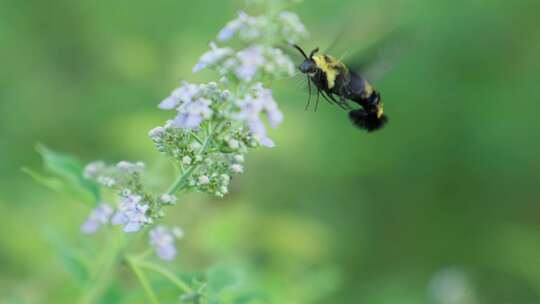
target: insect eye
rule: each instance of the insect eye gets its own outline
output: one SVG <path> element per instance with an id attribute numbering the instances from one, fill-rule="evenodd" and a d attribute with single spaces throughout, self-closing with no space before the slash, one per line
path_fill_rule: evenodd
<path id="1" fill-rule="evenodd" d="M 306 59 L 299 67 L 300 71 L 303 73 L 312 73 L 316 71 L 316 66 L 313 61 L 307 60 Z"/>

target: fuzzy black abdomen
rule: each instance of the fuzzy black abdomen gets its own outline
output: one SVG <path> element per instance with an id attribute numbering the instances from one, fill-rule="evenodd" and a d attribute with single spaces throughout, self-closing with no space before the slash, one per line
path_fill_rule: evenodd
<path id="1" fill-rule="evenodd" d="M 349 117 L 355 126 L 370 132 L 380 129 L 388 122 L 388 118 L 383 113 L 383 109 L 379 92 L 378 92 L 364 79 L 360 76 L 352 72 L 348 88 L 346 98 L 362 106 L 362 109 L 353 110 L 349 112 Z"/>
<path id="2" fill-rule="evenodd" d="M 388 118 L 384 115 L 379 116 L 373 112 L 369 112 L 362 108 L 354 110 L 349 112 L 349 117 L 355 126 L 361 129 L 365 129 L 369 132 L 372 132 L 381 128 L 388 122 Z"/>

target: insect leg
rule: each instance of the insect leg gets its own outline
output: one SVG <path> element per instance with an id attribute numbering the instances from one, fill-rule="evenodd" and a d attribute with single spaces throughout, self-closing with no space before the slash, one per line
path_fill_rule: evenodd
<path id="1" fill-rule="evenodd" d="M 331 105 L 333 105 L 333 102 L 329 99 L 328 95 L 329 97 L 328 93 L 323 90 L 321 90 L 321 94 L 326 101 Z"/>
<path id="2" fill-rule="evenodd" d="M 340 102 L 338 103 L 343 109 L 348 110 L 352 110 L 352 108 L 347 101 L 346 97 L 340 96 Z"/>
<path id="3" fill-rule="evenodd" d="M 342 87 L 339 94 L 335 94 L 340 97 L 338 98 L 341 100 L 337 101 L 333 98 L 333 99 L 342 109 L 347 110 L 353 110 L 347 101 L 347 98 L 344 96 L 347 96 L 346 89 L 343 87 Z"/>
<path id="4" fill-rule="evenodd" d="M 314 111 L 315 113 L 318 109 L 318 108 L 320 97 L 321 91 L 319 88 L 317 91 L 317 97 Z"/>
<path id="5" fill-rule="evenodd" d="M 331 93 L 326 93 L 328 97 L 329 98 L 336 104 L 341 108 L 345 110 L 347 110 L 349 109 L 348 104 L 345 103 L 347 102 L 343 102 L 343 97 L 341 97 L 341 101 L 336 100 L 333 94 Z"/>
<path id="6" fill-rule="evenodd" d="M 306 104 L 305 108 L 306 112 L 308 110 L 310 105 L 312 92 L 311 79 L 310 80 L 308 76 L 308 91 L 309 95 L 307 104 Z"/>

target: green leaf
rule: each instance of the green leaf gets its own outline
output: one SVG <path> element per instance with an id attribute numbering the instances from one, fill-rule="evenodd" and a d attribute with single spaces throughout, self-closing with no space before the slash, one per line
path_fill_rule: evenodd
<path id="1" fill-rule="evenodd" d="M 88 262 L 82 253 L 75 250 L 69 247 L 65 241 L 59 236 L 55 233 L 50 231 L 46 234 L 49 242 L 57 252 L 57 256 L 60 260 L 67 271 L 74 276 L 81 285 L 87 281 L 89 277 Z"/>
<path id="2" fill-rule="evenodd" d="M 54 176 L 46 176 L 27 168 L 21 169 L 39 183 L 55 191 L 67 193 L 94 207 L 101 199 L 100 190 L 99 185 L 95 182 L 85 178 L 83 174 L 83 167 L 77 159 L 69 155 L 56 152 L 42 145 L 37 145 L 37 151 L 42 157 L 45 170 Z"/>
<path id="3" fill-rule="evenodd" d="M 65 191 L 65 183 L 61 180 L 57 178 L 53 177 L 45 176 L 32 170 L 32 169 L 23 166 L 22 171 L 30 176 L 37 182 L 51 189 L 56 191 L 61 192 Z"/>
<path id="4" fill-rule="evenodd" d="M 214 294 L 218 294 L 224 290 L 231 287 L 240 284 L 238 275 L 232 270 L 227 267 L 211 267 L 207 272 L 207 288 L 209 293 Z"/>
<path id="5" fill-rule="evenodd" d="M 112 304 L 121 303 L 123 299 L 123 292 L 119 283 L 114 282 L 107 290 L 102 297 L 99 302 L 101 304 Z"/>
<path id="6" fill-rule="evenodd" d="M 239 268 L 232 265 L 224 265 L 210 268 L 206 273 L 207 283 L 204 294 L 208 304 L 221 304 L 225 303 L 244 304 L 254 304 L 269 303 L 269 298 L 267 294 L 256 289 L 253 285 L 249 283 L 245 272 Z"/>

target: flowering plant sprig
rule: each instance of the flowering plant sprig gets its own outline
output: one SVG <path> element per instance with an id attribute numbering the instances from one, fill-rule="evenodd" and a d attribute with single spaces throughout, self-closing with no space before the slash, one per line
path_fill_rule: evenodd
<path id="1" fill-rule="evenodd" d="M 156 194 L 148 190 L 143 181 L 145 163 L 122 161 L 112 166 L 102 161 L 92 162 L 85 167 L 82 175 L 84 180 L 92 182 L 116 196 L 117 203 L 106 202 L 98 195 L 98 204 L 81 226 L 81 231 L 86 234 L 96 233 L 104 227 L 120 225 L 124 233 L 134 233 L 148 229 L 149 243 L 158 258 L 170 262 L 177 254 L 175 241 L 184 235 L 180 229 L 155 224 L 165 215 L 167 207 L 175 205 L 180 199 L 176 196 L 185 191 L 198 191 L 221 197 L 227 194 L 233 177 L 244 172 L 244 159 L 250 150 L 261 147 L 273 148 L 276 144 L 268 135 L 267 125 L 273 128 L 278 127 L 284 119 L 272 92 L 266 85 L 276 79 L 293 76 L 295 69 L 294 64 L 284 52 L 274 46 L 283 42 L 295 43 L 307 36 L 307 32 L 297 15 L 291 12 L 269 9 L 268 13 L 258 16 L 251 16 L 241 11 L 237 18 L 226 24 L 216 37 L 222 47 L 215 42 L 210 43 L 210 49 L 202 55 L 191 71 L 197 73 L 204 70 L 212 70 L 218 74 L 219 81 L 197 84 L 184 81 L 159 103 L 159 108 L 174 113 L 169 120 L 149 131 L 148 135 L 159 152 L 171 160 L 178 170 L 178 176 L 167 190 Z M 201 299 L 200 290 L 181 280 L 167 270 L 147 260 L 147 253 L 126 258 L 152 303 L 158 303 L 158 299 L 142 270 L 152 270 L 162 274 L 180 288 L 184 294 L 182 298 L 197 303 L 194 299 Z M 102 294 L 105 282 L 92 287 L 80 303 L 93 303 Z M 270 8 L 295 1 L 257 0 Z M 114 261 L 122 249 L 115 245 L 116 251 L 104 258 L 114 259 L 105 266 L 114 266 Z M 236 38 L 241 42 L 242 48 L 237 50 L 225 44 Z M 105 267 L 104 271 L 110 271 L 115 267 Z M 93 282 L 100 281 L 98 277 Z"/>

